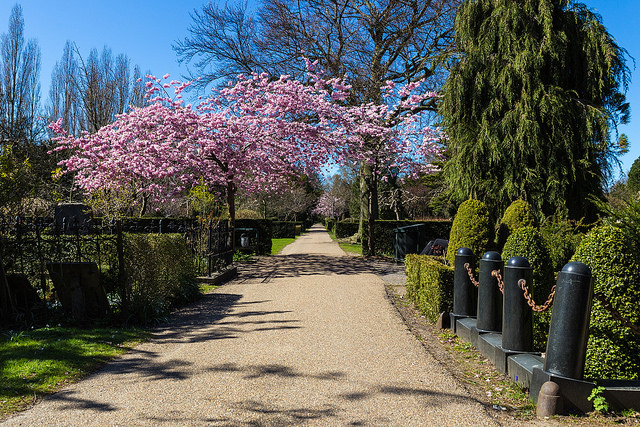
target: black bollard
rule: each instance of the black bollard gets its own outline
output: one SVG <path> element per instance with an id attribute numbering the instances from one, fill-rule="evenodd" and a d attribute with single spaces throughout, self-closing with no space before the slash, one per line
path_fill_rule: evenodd
<path id="1" fill-rule="evenodd" d="M 475 316 L 477 292 L 470 279 L 465 264 L 468 263 L 473 269 L 474 255 L 471 249 L 467 248 L 459 248 L 455 255 L 454 276 L 453 314 L 457 316 Z"/>
<path id="2" fill-rule="evenodd" d="M 568 262 L 558 275 L 557 281 L 547 347 L 547 353 L 544 366 L 544 371 L 566 377 L 581 380 L 583 377 L 588 337 L 588 331 L 593 291 L 593 279 L 589 268 L 581 262 Z"/>
<path id="3" fill-rule="evenodd" d="M 526 258 L 518 256 L 514 256 L 508 261 L 504 268 L 504 292 L 502 326 L 502 348 L 506 350 L 520 352 L 532 352 L 533 346 L 533 317 L 531 308 L 528 305 L 523 292 L 518 283 L 520 279 L 524 279 L 530 290 L 532 286 L 533 270 Z"/>
<path id="4" fill-rule="evenodd" d="M 479 280 L 477 310 L 477 330 L 480 332 L 500 332 L 502 329 L 502 295 L 499 289 L 496 278 L 491 275 L 494 270 L 501 270 L 502 266 L 502 260 L 500 254 L 494 251 L 485 253 L 479 263 Z"/>

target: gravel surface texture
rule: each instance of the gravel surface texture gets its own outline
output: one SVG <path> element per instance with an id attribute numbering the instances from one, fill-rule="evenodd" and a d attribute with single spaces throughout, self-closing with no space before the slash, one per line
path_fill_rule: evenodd
<path id="1" fill-rule="evenodd" d="M 403 280 L 401 273 L 383 265 L 370 265 L 345 254 L 320 226 L 315 226 L 276 256 L 263 258 L 242 268 L 238 277 L 172 317 L 171 322 L 155 331 L 152 339 L 108 364 L 96 374 L 45 399 L 34 407 L 5 421 L 5 425 L 174 425 L 263 426 L 314 425 L 333 426 L 440 426 L 499 425 L 480 403 L 471 397 L 409 331 L 386 295 L 384 278 L 391 282 Z"/>

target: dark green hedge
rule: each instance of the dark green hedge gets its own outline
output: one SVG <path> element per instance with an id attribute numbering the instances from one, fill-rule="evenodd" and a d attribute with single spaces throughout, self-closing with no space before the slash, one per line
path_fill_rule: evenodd
<path id="1" fill-rule="evenodd" d="M 272 238 L 294 238 L 296 234 L 296 222 L 290 221 L 272 221 Z"/>
<path id="2" fill-rule="evenodd" d="M 410 254 L 405 257 L 405 265 L 407 276 L 407 294 L 425 316 L 429 320 L 435 323 L 440 313 L 451 311 L 453 306 L 453 291 L 454 269 L 448 266 L 444 265 L 442 257 L 429 256 Z"/>
<path id="3" fill-rule="evenodd" d="M 256 252 L 259 255 L 269 255 L 271 252 L 271 247 L 272 245 L 271 240 L 273 235 L 272 230 L 272 221 L 263 219 L 237 219 L 235 222 L 235 228 L 256 228 L 258 231 L 258 244 Z M 237 245 L 239 241 L 239 236 L 236 236 Z"/>
<path id="4" fill-rule="evenodd" d="M 620 229 L 610 225 L 595 227 L 583 237 L 572 260 L 585 263 L 591 270 L 594 280 L 594 291 L 604 295 L 623 316 L 636 325 L 640 324 L 640 276 L 638 260 L 628 239 Z M 596 378 L 638 380 L 640 376 L 640 337 L 614 319 L 598 300 L 594 299 L 591 315 L 585 372 L 585 377 Z"/>
<path id="5" fill-rule="evenodd" d="M 336 238 L 343 238 L 350 237 L 357 233 L 359 229 L 359 223 L 357 222 L 343 221 L 345 222 L 337 222 L 335 226 L 335 234 Z"/>
<path id="6" fill-rule="evenodd" d="M 425 242 L 438 238 L 448 239 L 452 224 L 450 220 L 439 220 L 417 221 L 406 220 L 402 221 L 382 220 L 375 221 L 374 230 L 375 245 L 379 255 L 394 256 L 395 228 L 419 224 L 425 224 Z M 364 251 L 368 246 L 368 236 L 366 232 L 369 223 L 365 220 L 363 223 L 363 228 L 362 245 Z"/>

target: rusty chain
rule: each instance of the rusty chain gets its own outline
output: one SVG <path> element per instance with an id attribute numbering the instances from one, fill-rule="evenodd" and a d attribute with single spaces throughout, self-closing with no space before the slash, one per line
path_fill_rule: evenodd
<path id="1" fill-rule="evenodd" d="M 467 271 L 469 277 L 471 282 L 476 288 L 479 287 L 479 283 L 475 278 L 471 269 L 469 263 L 465 263 L 464 266 Z"/>
<path id="2" fill-rule="evenodd" d="M 529 292 L 528 287 L 524 279 L 520 279 L 518 282 L 519 287 L 523 290 L 525 299 L 526 299 L 528 304 L 532 309 L 533 311 L 538 312 L 542 312 L 548 310 L 550 307 L 552 305 L 556 290 L 556 284 L 551 288 L 551 292 L 545 304 L 541 306 L 537 306 L 530 293 Z"/>
<path id="3" fill-rule="evenodd" d="M 496 278 L 498 283 L 499 289 L 502 294 L 504 294 L 504 283 L 501 275 L 500 270 L 493 270 L 491 274 L 492 274 L 492 276 Z"/>
<path id="4" fill-rule="evenodd" d="M 632 330 L 633 333 L 640 335 L 640 326 L 634 324 L 620 314 L 606 298 L 602 293 L 596 292 L 595 291 L 594 296 L 603 306 L 611 315 L 614 319 L 620 322 L 625 326 Z"/>

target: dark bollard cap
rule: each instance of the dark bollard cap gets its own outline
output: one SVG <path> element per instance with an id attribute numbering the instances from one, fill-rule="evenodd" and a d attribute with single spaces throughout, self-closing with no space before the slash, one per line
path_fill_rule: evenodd
<path id="1" fill-rule="evenodd" d="M 508 260 L 506 266 L 513 268 L 530 268 L 530 264 L 526 258 L 519 256 L 514 256 Z"/>
<path id="2" fill-rule="evenodd" d="M 563 268 L 561 272 L 567 273 L 585 276 L 591 276 L 591 272 L 588 266 L 581 262 L 574 262 L 576 261 L 567 263 Z"/>
<path id="3" fill-rule="evenodd" d="M 457 250 L 456 255 L 471 256 L 473 256 L 474 255 L 472 249 L 462 247 Z"/>
<path id="4" fill-rule="evenodd" d="M 487 252 L 483 255 L 482 260 L 495 261 L 502 261 L 501 255 L 497 252 L 493 251 L 488 251 L 490 252 Z"/>

